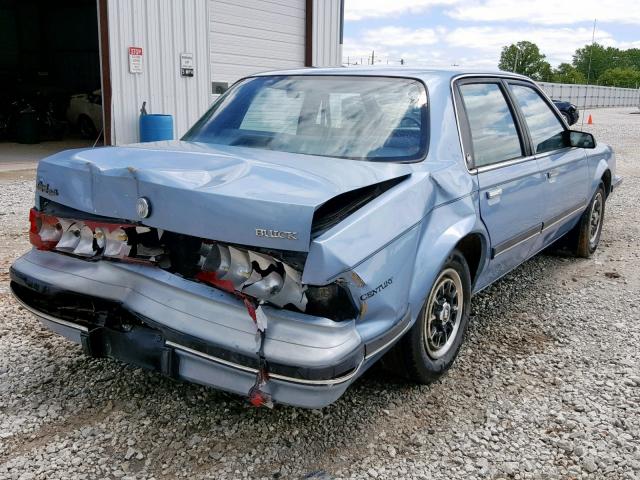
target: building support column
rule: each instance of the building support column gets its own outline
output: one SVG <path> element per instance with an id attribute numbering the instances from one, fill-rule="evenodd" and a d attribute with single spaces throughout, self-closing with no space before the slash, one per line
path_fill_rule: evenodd
<path id="1" fill-rule="evenodd" d="M 306 0 L 305 15 L 306 13 L 305 22 L 305 67 L 313 67 L 313 29 L 314 11 L 313 6 L 314 0 Z"/>
<path id="2" fill-rule="evenodd" d="M 103 121 L 103 137 L 105 145 L 112 145 L 111 124 L 111 110 L 112 96 L 111 81 L 110 60 L 109 41 L 108 18 L 108 11 L 107 0 L 97 0 L 99 39 L 99 52 L 100 60 L 101 82 Z"/>

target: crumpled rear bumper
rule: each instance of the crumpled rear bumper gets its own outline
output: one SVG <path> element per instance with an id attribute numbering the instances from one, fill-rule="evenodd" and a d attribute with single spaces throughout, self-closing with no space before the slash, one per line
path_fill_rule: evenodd
<path id="1" fill-rule="evenodd" d="M 245 395 L 254 383 L 258 367 L 256 329 L 242 301 L 232 295 L 153 267 L 103 261 L 92 262 L 56 253 L 33 250 L 16 261 L 11 269 L 12 288 L 17 299 L 50 329 L 82 345 L 84 351 L 90 355 L 113 357 L 178 378 Z M 276 402 L 311 408 L 317 408 L 330 404 L 342 395 L 346 389 L 408 326 L 408 317 L 396 323 L 384 337 L 365 344 L 357 331 L 354 320 L 340 322 L 264 306 L 269 319 L 263 351 L 270 366 L 271 378 L 266 388 Z M 138 322 L 125 328 L 114 328 L 99 318 L 87 317 L 88 308 L 78 309 L 78 319 L 61 314 L 45 300 L 49 298 L 65 299 L 65 312 L 75 305 L 98 303 L 102 309 L 120 317 L 133 316 Z"/>

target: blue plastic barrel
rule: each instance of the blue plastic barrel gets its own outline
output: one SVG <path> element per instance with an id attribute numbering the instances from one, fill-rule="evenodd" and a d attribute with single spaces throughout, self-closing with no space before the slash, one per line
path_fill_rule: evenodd
<path id="1" fill-rule="evenodd" d="M 148 114 L 140 116 L 139 124 L 140 138 L 140 142 L 148 142 L 166 140 L 171 140 L 174 138 L 173 127 L 173 119 L 172 115 L 164 114 Z"/>

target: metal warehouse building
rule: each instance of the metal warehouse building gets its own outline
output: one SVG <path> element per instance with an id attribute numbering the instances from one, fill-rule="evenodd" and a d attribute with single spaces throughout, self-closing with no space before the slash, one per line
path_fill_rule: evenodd
<path id="1" fill-rule="evenodd" d="M 98 109 L 102 106 L 105 144 L 124 144 L 138 141 L 138 117 L 143 101 L 148 112 L 174 115 L 174 136 L 179 137 L 202 115 L 215 98 L 236 80 L 256 72 L 292 67 L 337 65 L 341 63 L 343 13 L 343 0 L 55 0 L 9 0 L 0 5 L 0 34 L 4 46 L 0 61 L 1 80 L 5 89 L 29 90 L 65 92 L 65 96 L 96 91 L 98 95 L 89 97 Z"/>

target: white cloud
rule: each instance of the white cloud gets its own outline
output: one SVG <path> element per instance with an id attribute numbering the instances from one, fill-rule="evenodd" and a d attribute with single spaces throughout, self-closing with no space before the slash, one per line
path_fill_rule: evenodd
<path id="1" fill-rule="evenodd" d="M 438 42 L 438 35 L 435 30 L 428 28 L 413 29 L 402 27 L 390 26 L 380 28 L 366 31 L 363 37 L 364 42 L 375 44 L 376 43 L 391 47 L 416 46 L 423 45 L 431 45 Z"/>
<path id="2" fill-rule="evenodd" d="M 638 41 L 629 41 L 617 42 L 614 46 L 621 49 L 625 49 L 640 48 L 640 40 L 636 40 Z"/>
<path id="3" fill-rule="evenodd" d="M 412 29 L 400 27 L 389 26 L 377 29 L 367 30 L 359 38 L 344 38 L 343 58 L 350 63 L 367 64 L 370 60 L 371 55 L 374 51 L 376 64 L 384 64 L 397 65 L 401 59 L 412 65 L 440 62 L 446 62 L 446 54 L 440 48 L 439 42 L 444 31 L 437 32 L 430 29 Z"/>
<path id="4" fill-rule="evenodd" d="M 422 12 L 434 6 L 453 5 L 459 0 L 345 0 L 345 19 L 348 21 L 355 21 L 367 18 L 375 18 L 396 16 L 408 13 L 415 13 Z"/>
<path id="5" fill-rule="evenodd" d="M 460 27 L 450 31 L 447 35 L 445 41 L 449 46 L 479 51 L 488 54 L 492 53 L 496 65 L 503 46 L 523 40 L 527 40 L 536 44 L 552 65 L 556 65 L 563 62 L 570 62 L 576 49 L 591 43 L 592 30 L 588 28 L 521 28 L 491 27 Z M 610 33 L 599 29 L 596 33 L 596 41 L 605 45 L 615 45 L 615 41 Z"/>
<path id="6" fill-rule="evenodd" d="M 448 66 L 456 64 L 466 68 L 497 68 L 502 47 L 522 40 L 526 40 L 536 43 L 553 67 L 563 62 L 570 63 L 575 50 L 591 42 L 592 30 L 586 27 L 573 28 L 543 27 L 528 26 L 523 28 L 509 27 L 472 26 L 449 29 L 442 26 L 413 29 L 396 26 L 386 26 L 364 31 L 358 38 L 346 38 L 344 45 L 344 58 L 349 57 L 350 63 L 367 63 L 373 50 L 375 53 L 376 63 L 387 64 L 397 64 L 402 57 L 407 65 L 434 66 Z M 617 42 L 609 31 L 596 30 L 596 41 L 606 46 L 616 46 L 622 48 L 629 48 L 640 42 Z"/>
<path id="7" fill-rule="evenodd" d="M 538 0 L 534 1 L 492 0 L 481 0 L 457 5 L 446 13 L 457 20 L 474 21 L 518 21 L 546 25 L 568 25 L 583 22 L 591 22 L 596 19 L 600 22 L 612 22 L 628 24 L 640 24 L 640 8 L 637 0 L 617 0 L 613 1 L 595 0 Z"/>

